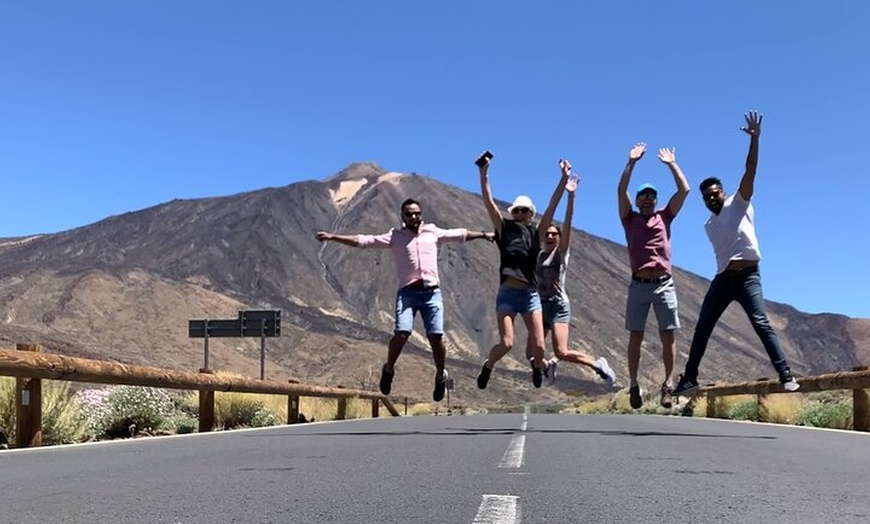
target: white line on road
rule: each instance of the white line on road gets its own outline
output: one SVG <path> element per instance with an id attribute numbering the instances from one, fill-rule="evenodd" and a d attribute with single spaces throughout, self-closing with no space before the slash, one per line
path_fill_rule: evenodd
<path id="1" fill-rule="evenodd" d="M 472 524 L 520 524 L 520 519 L 518 497 L 506 495 L 487 495 L 485 494 L 476 516 Z"/>
<path id="2" fill-rule="evenodd" d="M 530 410 L 529 406 L 525 406 L 522 422 L 521 426 L 520 431 L 525 432 L 527 428 L 528 420 L 528 418 Z"/>
<path id="3" fill-rule="evenodd" d="M 522 466 L 524 455 L 524 451 L 525 435 L 515 435 L 511 441 L 499 464 L 498 468 L 519 468 Z"/>

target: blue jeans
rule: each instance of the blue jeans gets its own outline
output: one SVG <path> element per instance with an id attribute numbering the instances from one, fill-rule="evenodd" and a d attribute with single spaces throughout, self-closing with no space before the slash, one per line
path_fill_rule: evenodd
<path id="1" fill-rule="evenodd" d="M 731 302 L 736 300 L 746 312 L 752 326 L 759 337 L 771 361 L 778 373 L 787 368 L 785 357 L 777 336 L 771 325 L 765 312 L 759 268 L 755 267 L 736 271 L 727 271 L 717 274 L 712 281 L 702 304 L 697 324 L 694 333 L 684 375 L 686 379 L 697 381 L 698 369 L 714 327 Z"/>

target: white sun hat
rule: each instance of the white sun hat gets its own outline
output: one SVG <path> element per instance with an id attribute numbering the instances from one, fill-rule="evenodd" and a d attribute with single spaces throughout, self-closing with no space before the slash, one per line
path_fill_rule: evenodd
<path id="1" fill-rule="evenodd" d="M 518 208 L 525 207 L 531 209 L 533 215 L 536 214 L 536 209 L 530 197 L 523 195 L 519 195 L 521 196 L 517 196 L 510 207 L 508 207 L 508 212 L 511 214 L 514 208 Z"/>

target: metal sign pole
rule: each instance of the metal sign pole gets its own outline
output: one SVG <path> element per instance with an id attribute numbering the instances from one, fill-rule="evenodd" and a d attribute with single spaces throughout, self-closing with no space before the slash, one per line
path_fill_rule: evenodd
<path id="1" fill-rule="evenodd" d="M 266 320 L 261 318 L 261 337 L 260 360 L 260 379 L 263 380 L 265 379 L 265 348 Z"/>
<path id="2" fill-rule="evenodd" d="M 209 367 L 209 347 L 208 324 L 208 319 L 205 319 L 204 347 L 204 364 L 203 369 L 208 371 Z"/>

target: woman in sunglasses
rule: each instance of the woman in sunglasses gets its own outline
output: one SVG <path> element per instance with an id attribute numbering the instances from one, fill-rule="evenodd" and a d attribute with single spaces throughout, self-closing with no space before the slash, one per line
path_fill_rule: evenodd
<path id="1" fill-rule="evenodd" d="M 570 252 L 570 237 L 572 225 L 575 192 L 578 184 L 578 176 L 571 174 L 571 164 L 566 160 L 562 160 L 560 164 L 562 171 L 570 174 L 565 187 L 567 194 L 567 205 L 562 229 L 554 223 L 545 224 L 542 219 L 541 226 L 545 227 L 545 234 L 536 267 L 538 290 L 542 302 L 543 322 L 545 339 L 551 331 L 554 357 L 544 361 L 544 373 L 548 378 L 551 385 L 556 382 L 557 365 L 560 360 L 579 364 L 589 367 L 611 387 L 615 379 L 614 373 L 604 357 L 595 359 L 588 354 L 568 349 L 570 313 L 570 303 L 565 287 L 565 279 Z M 526 358 L 532 358 L 528 353 Z"/>
<path id="2" fill-rule="evenodd" d="M 500 282 L 496 302 L 499 342 L 492 347 L 477 379 L 478 388 L 486 389 L 493 366 L 514 347 L 514 318 L 519 314 L 525 323 L 528 333 L 527 347 L 531 349 L 534 387 L 539 388 L 542 383 L 542 372 L 545 342 L 542 309 L 535 269 L 541 246 L 540 239 L 551 222 L 557 205 L 568 180 L 567 164 L 562 164 L 562 175 L 540 223 L 536 225 L 533 221 L 536 211 L 530 197 L 522 195 L 517 197 L 508 209 L 511 218 L 505 219 L 493 199 L 487 172 L 492 156 L 485 153 L 477 161 L 484 204 L 494 227 L 500 254 Z"/>

